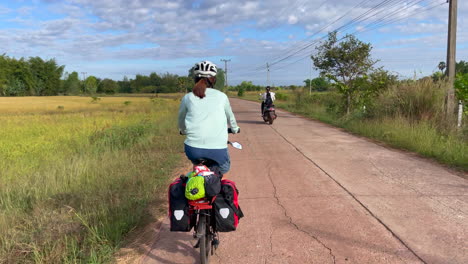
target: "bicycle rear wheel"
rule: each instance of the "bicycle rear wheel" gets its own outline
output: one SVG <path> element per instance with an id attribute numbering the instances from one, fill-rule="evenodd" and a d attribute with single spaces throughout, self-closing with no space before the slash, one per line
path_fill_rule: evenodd
<path id="1" fill-rule="evenodd" d="M 208 236 L 207 223 L 206 215 L 202 214 L 199 215 L 198 229 L 198 233 L 200 236 L 199 240 L 200 250 L 200 260 L 201 264 L 208 264 L 209 258 L 208 260 L 210 248 Z"/>

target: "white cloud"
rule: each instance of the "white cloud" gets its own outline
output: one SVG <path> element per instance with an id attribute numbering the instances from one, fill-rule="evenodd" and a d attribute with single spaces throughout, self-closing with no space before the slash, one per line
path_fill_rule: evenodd
<path id="1" fill-rule="evenodd" d="M 291 14 L 288 18 L 288 23 L 291 24 L 296 24 L 298 22 L 298 18 L 296 16 L 292 15 Z"/>
<path id="2" fill-rule="evenodd" d="M 0 15 L 7 14 L 13 11 L 12 10 L 12 9 L 2 6 L 0 6 Z"/>
<path id="3" fill-rule="evenodd" d="M 40 4 L 48 11 L 63 19 L 39 19 L 34 15 L 40 13 L 36 7 L 24 6 L 16 11 L 18 17 L 8 17 L 8 21 L 19 26 L 0 30 L 0 38 L 5 52 L 20 56 L 31 56 L 42 55 L 60 58 L 65 63 L 79 61 L 96 62 L 106 59 L 136 60 L 141 59 L 188 59 L 232 55 L 233 59 L 232 64 L 247 62 L 260 65 L 276 60 L 325 35 L 328 30 L 336 29 L 369 10 L 379 3 L 370 1 L 367 5 L 356 7 L 357 1 L 330 0 L 326 2 L 322 0 L 297 1 L 283 0 L 268 1 L 250 0 L 225 1 L 217 0 L 192 1 L 186 0 L 67 0 L 61 1 L 43 0 Z M 400 17 L 407 15 L 412 19 L 402 20 L 385 28 L 357 35 L 373 42 L 376 52 L 394 45 L 400 50 L 392 52 L 398 53 L 404 46 L 414 48 L 411 53 L 401 50 L 406 58 L 427 56 L 425 48 L 444 49 L 445 45 L 447 5 L 422 13 L 412 14 L 411 10 L 416 12 L 420 6 L 396 6 L 378 9 L 374 16 L 362 17 L 368 19 L 344 29 L 345 32 L 361 31 L 366 32 L 367 26 L 376 26 L 379 18 L 392 14 L 392 10 L 399 11 Z M 459 5 L 459 43 L 468 42 L 467 35 L 468 30 L 463 25 L 468 23 L 468 4 L 463 0 Z M 289 63 L 313 51 L 313 45 L 284 62 Z M 11 13 L 11 9 L 0 6 L 0 14 Z M 136 45 L 140 48 L 129 49 L 125 45 Z M 338 19 L 348 11 L 348 15 Z"/>

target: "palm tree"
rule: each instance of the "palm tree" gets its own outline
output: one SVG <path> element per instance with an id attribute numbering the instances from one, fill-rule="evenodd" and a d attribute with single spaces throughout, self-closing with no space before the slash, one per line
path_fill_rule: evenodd
<path id="1" fill-rule="evenodd" d="M 443 72 L 446 67 L 446 63 L 442 61 L 440 63 L 439 61 L 438 67 L 441 72 Z"/>

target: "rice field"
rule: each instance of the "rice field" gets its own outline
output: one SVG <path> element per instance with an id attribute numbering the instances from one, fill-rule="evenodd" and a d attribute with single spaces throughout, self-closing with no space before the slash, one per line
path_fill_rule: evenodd
<path id="1" fill-rule="evenodd" d="M 30 97 L 0 98 L 0 263 L 98 263 L 111 262 L 113 253 L 119 246 L 125 234 L 141 221 L 146 212 L 147 205 L 157 193 L 164 192 L 172 169 L 180 164 L 183 138 L 178 135 L 176 127 L 176 117 L 179 100 L 143 97 L 58 97 Z"/>

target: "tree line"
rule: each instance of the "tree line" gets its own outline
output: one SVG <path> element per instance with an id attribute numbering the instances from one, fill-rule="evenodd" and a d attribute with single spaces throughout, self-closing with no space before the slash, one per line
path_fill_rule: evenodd
<path id="1" fill-rule="evenodd" d="M 65 65 L 58 65 L 55 59 L 45 60 L 39 57 L 22 58 L 18 59 L 7 56 L 4 54 L 0 56 L 0 96 L 42 96 L 65 95 L 74 95 L 104 93 L 108 94 L 121 93 L 165 93 L 188 92 L 193 88 L 193 72 L 191 68 L 186 76 L 180 76 L 176 74 L 169 73 L 159 74 L 153 71 L 150 75 L 137 74 L 132 80 L 125 76 L 122 80 L 118 81 L 107 78 L 102 79 L 92 75 L 85 78 L 80 79 L 78 72 L 64 72 Z M 224 88 L 224 70 L 218 69 L 217 81 L 215 88 L 221 90 Z"/>

